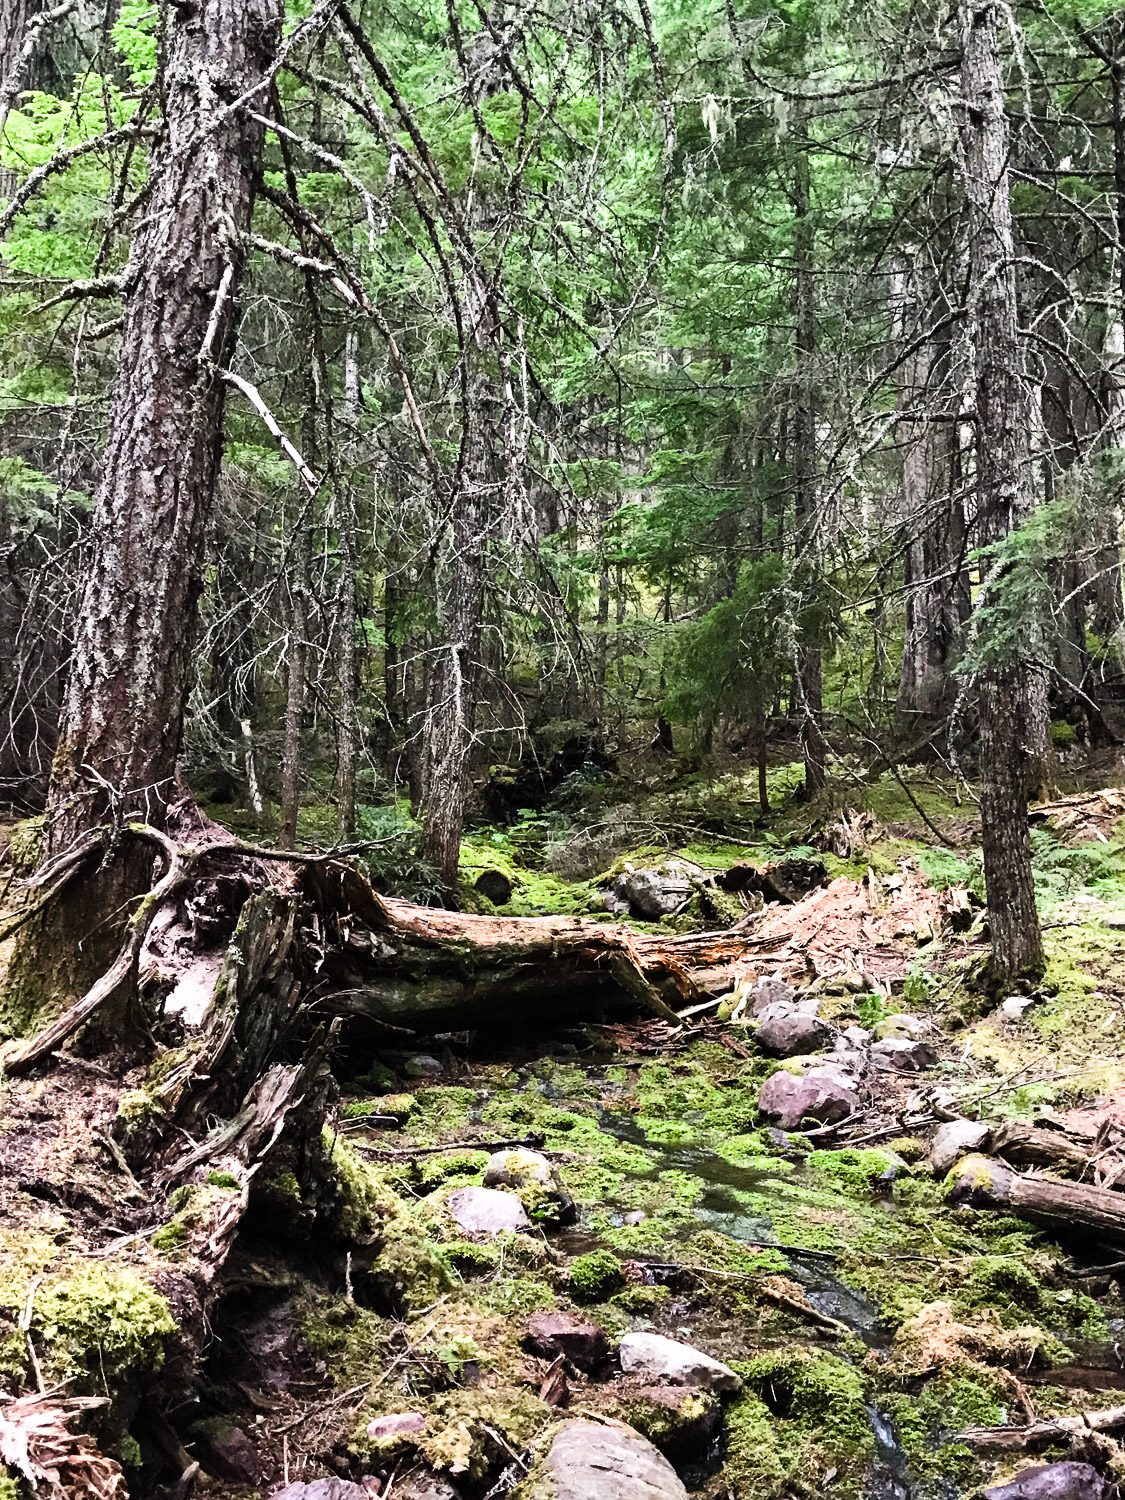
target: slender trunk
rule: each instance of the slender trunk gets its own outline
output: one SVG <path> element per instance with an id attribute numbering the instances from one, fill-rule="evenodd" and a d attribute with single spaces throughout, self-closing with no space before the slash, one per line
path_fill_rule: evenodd
<path id="1" fill-rule="evenodd" d="M 899 428 L 902 445 L 902 512 L 904 532 L 905 633 L 896 712 L 902 730 L 912 737 L 939 726 L 949 712 L 954 696 L 953 671 L 961 651 L 967 592 L 965 569 L 965 519 L 959 491 L 956 414 L 944 393 L 950 381 L 949 344 L 926 347 L 908 363 L 900 401 L 906 415 Z"/>
<path id="2" fill-rule="evenodd" d="M 811 210 L 810 142 L 803 108 L 797 126 L 793 189 L 794 231 L 796 402 L 793 415 L 793 463 L 795 506 L 795 544 L 804 600 L 813 603 L 820 586 L 820 536 L 816 463 L 816 399 L 814 362 L 817 344 L 815 304 L 815 238 Z M 821 645 L 815 633 L 798 624 L 797 699 L 806 795 L 815 796 L 825 786 L 827 749 L 821 725 L 823 706 L 823 673 Z"/>
<path id="3" fill-rule="evenodd" d="M 336 796 L 340 837 L 346 842 L 354 836 L 356 821 L 356 777 L 359 748 L 357 622 L 357 569 L 356 554 L 357 526 L 355 500 L 349 473 L 342 483 L 338 509 L 339 572 L 335 616 L 338 707 Z M 360 375 L 358 359 L 358 337 L 355 329 L 348 329 L 345 342 L 344 397 L 351 439 L 356 438 L 360 404 Z"/>
<path id="4" fill-rule="evenodd" d="M 307 538 L 302 534 L 294 545 L 289 586 L 289 625 L 286 655 L 287 671 L 287 688 L 280 795 L 281 811 L 278 845 L 281 849 L 291 849 L 295 846 L 302 784 L 302 732 L 305 706 L 308 646 L 308 604 L 307 587 L 308 573 Z"/>
<path id="5" fill-rule="evenodd" d="M 977 509 L 983 541 L 995 542 L 1017 527 L 1030 511 L 1030 419 L 1018 331 L 1016 273 L 1008 166 L 1010 144 L 998 39 L 998 0 L 960 0 L 964 176 L 970 255 L 969 291 L 975 366 L 975 432 Z M 1026 658 L 986 666 L 977 677 L 980 723 L 982 840 L 995 976 L 1002 983 L 1042 969 L 1043 951 L 1035 901 L 1026 805 L 1030 769 L 1038 759 L 1041 708 Z"/>

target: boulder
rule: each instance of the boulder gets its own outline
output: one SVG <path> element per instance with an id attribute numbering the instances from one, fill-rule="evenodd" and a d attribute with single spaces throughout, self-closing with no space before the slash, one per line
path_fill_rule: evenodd
<path id="1" fill-rule="evenodd" d="M 767 1007 L 777 1003 L 791 1004 L 796 1000 L 795 992 L 785 981 L 768 976 L 755 981 L 744 989 L 747 1002 L 747 1009 L 752 1016 L 760 1016 Z"/>
<path id="2" fill-rule="evenodd" d="M 1088 1463 L 1064 1461 L 1025 1469 L 1008 1483 L 991 1487 L 984 1491 L 985 1500 L 1110 1500 L 1116 1489 Z"/>
<path id="3" fill-rule="evenodd" d="M 742 1379 L 732 1369 L 691 1346 L 654 1333 L 633 1332 L 625 1334 L 618 1347 L 622 1371 L 625 1375 L 640 1377 L 651 1385 L 687 1387 L 712 1393 L 736 1392 L 742 1388 Z"/>
<path id="4" fill-rule="evenodd" d="M 875 1066 L 883 1070 L 906 1073 L 919 1072 L 934 1065 L 938 1059 L 935 1049 L 926 1041 L 901 1038 L 887 1038 L 873 1043 L 870 1049 L 870 1056 Z"/>
<path id="5" fill-rule="evenodd" d="M 832 1124 L 844 1119 L 859 1107 L 859 1095 L 836 1073 L 826 1068 L 816 1068 L 801 1076 L 781 1071 L 774 1073 L 762 1087 L 759 1097 L 759 1110 L 782 1129 L 795 1130 L 807 1119 L 819 1124 Z"/>
<path id="6" fill-rule="evenodd" d="M 270 1496 L 270 1500 L 371 1500 L 370 1492 L 362 1485 L 333 1475 L 307 1482 L 293 1482 L 276 1491 Z"/>
<path id="7" fill-rule="evenodd" d="M 555 1169 L 548 1159 L 540 1153 L 525 1149 L 510 1149 L 493 1153 L 486 1166 L 483 1185 L 487 1188 L 506 1187 L 514 1191 L 529 1214 L 539 1221 L 558 1224 L 571 1223 L 577 1216 L 574 1201 L 563 1187 Z"/>
<path id="8" fill-rule="evenodd" d="M 756 1039 L 762 1050 L 772 1055 L 786 1057 L 814 1051 L 827 1042 L 827 1031 L 816 1015 L 791 1003 L 781 1002 L 766 1007 L 759 1015 Z"/>
<path id="9" fill-rule="evenodd" d="M 512 1193 L 492 1188 L 471 1186 L 454 1190 L 447 1200 L 448 1211 L 463 1235 L 470 1240 L 494 1238 L 503 1233 L 531 1229 L 531 1224 L 519 1198 Z"/>
<path id="10" fill-rule="evenodd" d="M 613 880 L 610 890 L 615 898 L 626 903 L 632 915 L 640 919 L 656 921 L 675 912 L 689 900 L 703 872 L 699 868 L 680 861 L 672 860 L 659 868 L 628 869 Z"/>
<path id="11" fill-rule="evenodd" d="M 990 1133 L 988 1125 L 966 1119 L 957 1119 L 942 1124 L 935 1133 L 930 1146 L 929 1159 L 935 1174 L 944 1177 L 963 1156 L 983 1150 Z"/>
<path id="12" fill-rule="evenodd" d="M 555 1436 L 540 1475 L 527 1483 L 526 1500 L 688 1500 L 688 1492 L 667 1459 L 642 1435 L 623 1424 L 608 1425 L 580 1420 L 567 1421 Z"/>
<path id="13" fill-rule="evenodd" d="M 559 1310 L 547 1310 L 532 1314 L 525 1327 L 524 1343 L 535 1355 L 552 1360 L 561 1356 L 574 1368 L 588 1374 L 599 1372 L 608 1364 L 610 1355 L 609 1341 L 603 1329 L 594 1323 Z"/>

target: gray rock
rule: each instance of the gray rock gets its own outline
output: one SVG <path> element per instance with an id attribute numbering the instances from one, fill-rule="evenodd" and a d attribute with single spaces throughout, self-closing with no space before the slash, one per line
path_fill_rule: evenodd
<path id="1" fill-rule="evenodd" d="M 535 1313 L 529 1318 L 525 1328 L 524 1342 L 535 1354 L 550 1360 L 562 1355 L 569 1364 L 586 1373 L 601 1371 L 608 1363 L 610 1354 L 609 1341 L 603 1329 L 596 1324 L 560 1310 L 547 1310 Z"/>
<path id="2" fill-rule="evenodd" d="M 407 1077 L 414 1078 L 442 1076 L 443 1070 L 442 1063 L 430 1054 L 415 1054 L 408 1057 L 403 1065 L 403 1071 Z"/>
<path id="3" fill-rule="evenodd" d="M 883 1070 L 905 1073 L 919 1072 L 934 1065 L 938 1059 L 935 1049 L 925 1041 L 894 1038 L 887 1038 L 873 1043 L 869 1053 L 875 1066 Z"/>
<path id="4" fill-rule="evenodd" d="M 875 1027 L 875 1037 L 879 1040 L 892 1039 L 919 1040 L 931 1033 L 932 1028 L 930 1024 L 916 1015 L 905 1013 L 896 1013 L 883 1018 Z"/>
<path id="5" fill-rule="evenodd" d="M 1015 995 L 1004 999 L 999 1006 L 999 1010 L 1007 1022 L 1016 1023 L 1021 1021 L 1026 1011 L 1036 1003 L 1036 997 Z"/>
<path id="6" fill-rule="evenodd" d="M 826 1068 L 817 1068 L 802 1076 L 780 1071 L 772 1075 L 763 1086 L 759 1098 L 759 1110 L 782 1129 L 795 1130 L 807 1119 L 819 1124 L 830 1124 L 842 1120 L 859 1107 L 858 1094 L 839 1077 Z"/>
<path id="7" fill-rule="evenodd" d="M 1110 1500 L 1115 1491 L 1113 1486 L 1088 1463 L 1065 1461 L 1028 1468 L 1008 1483 L 989 1488 L 984 1491 L 985 1500 Z"/>
<path id="8" fill-rule="evenodd" d="M 461 1493 L 445 1478 L 429 1471 L 417 1471 L 395 1481 L 392 1493 L 395 1500 L 461 1500 Z"/>
<path id="9" fill-rule="evenodd" d="M 342 1479 L 335 1475 L 308 1482 L 293 1482 L 271 1494 L 270 1500 L 371 1500 L 370 1493 L 363 1485 Z"/>
<path id="10" fill-rule="evenodd" d="M 772 977 L 767 976 L 757 980 L 747 991 L 747 1009 L 752 1016 L 760 1016 L 767 1007 L 776 1003 L 786 1003 L 791 1004 L 796 1000 L 795 992 L 786 982 Z"/>
<path id="11" fill-rule="evenodd" d="M 409 1440 L 425 1429 L 426 1421 L 424 1414 L 415 1412 L 389 1414 L 378 1417 L 369 1422 L 366 1429 L 367 1437 L 379 1445 L 389 1447 L 405 1446 Z"/>
<path id="12" fill-rule="evenodd" d="M 787 1003 L 775 1003 L 766 1008 L 760 1015 L 756 1035 L 757 1044 L 766 1052 L 772 1055 L 786 1057 L 814 1051 L 827 1041 L 827 1031 L 816 1015 Z"/>
<path id="13" fill-rule="evenodd" d="M 520 1200 L 515 1194 L 492 1188 L 470 1186 L 455 1190 L 449 1196 L 447 1204 L 450 1215 L 464 1235 L 470 1239 L 491 1239 L 505 1232 L 528 1230 L 531 1224 Z"/>
<path id="14" fill-rule="evenodd" d="M 487 1163 L 484 1178 L 484 1187 L 507 1187 L 515 1192 L 527 1211 L 540 1221 L 560 1224 L 572 1222 L 576 1216 L 574 1201 L 564 1189 L 553 1164 L 540 1153 L 525 1149 L 511 1149 L 494 1152 Z"/>
<path id="15" fill-rule="evenodd" d="M 569 1421 L 557 1432 L 545 1462 L 545 1472 L 529 1484 L 526 1500 L 688 1500 L 688 1493 L 672 1466 L 647 1439 L 623 1424 L 608 1425 L 580 1420 Z"/>
<path id="16" fill-rule="evenodd" d="M 691 1346 L 654 1333 L 630 1332 L 621 1339 L 618 1353 L 624 1375 L 643 1378 L 646 1382 L 660 1386 L 682 1386 L 713 1393 L 738 1391 L 742 1385 L 741 1377 L 727 1366 Z"/>
<path id="17" fill-rule="evenodd" d="M 943 1123 L 935 1133 L 930 1146 L 929 1160 L 936 1175 L 945 1176 L 964 1155 L 982 1150 L 990 1133 L 988 1125 L 966 1119 L 959 1119 Z"/>
<path id="18" fill-rule="evenodd" d="M 866 1047 L 873 1039 L 872 1032 L 858 1025 L 853 1025 L 846 1028 L 841 1034 L 841 1041 L 856 1049 Z"/>
<path id="19" fill-rule="evenodd" d="M 626 902 L 633 916 L 647 920 L 657 920 L 676 911 L 689 899 L 702 872 L 697 868 L 678 861 L 670 861 L 659 869 L 627 870 L 615 878 L 610 888 L 617 899 Z"/>

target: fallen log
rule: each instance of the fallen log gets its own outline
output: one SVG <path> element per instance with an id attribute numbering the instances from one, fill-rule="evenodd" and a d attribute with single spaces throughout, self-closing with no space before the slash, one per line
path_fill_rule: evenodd
<path id="1" fill-rule="evenodd" d="M 1020 1174 L 990 1157 L 971 1155 L 963 1159 L 953 1170 L 949 1177 L 948 1201 L 976 1208 L 1004 1208 L 1060 1231 L 1092 1230 L 1111 1242 L 1125 1243 L 1125 1193 L 1103 1188 L 1032 1174 Z"/>
<path id="2" fill-rule="evenodd" d="M 1048 1445 L 1090 1432 L 1109 1433 L 1125 1429 L 1125 1405 L 1066 1417 L 1033 1422 L 1022 1426 L 973 1427 L 958 1432 L 954 1440 L 975 1448 L 991 1450 L 1022 1451 Z"/>
<path id="3" fill-rule="evenodd" d="M 989 1148 L 993 1154 L 1016 1166 L 1045 1167 L 1062 1172 L 1069 1176 L 1083 1176 L 1091 1168 L 1094 1152 L 1092 1144 L 1061 1131 L 1041 1128 L 1017 1122 L 1008 1122 L 993 1128 L 989 1138 Z"/>
<path id="4" fill-rule="evenodd" d="M 594 1018 L 610 1009 L 646 1010 L 676 1024 L 681 1020 L 676 1010 L 729 990 L 756 942 L 751 934 L 731 931 L 681 935 L 640 933 L 628 927 L 580 917 L 521 918 L 459 913 L 379 896 L 354 865 L 326 863 L 302 867 L 297 882 L 309 910 L 315 911 L 325 950 L 317 972 L 317 1003 L 335 1014 L 424 1030 L 471 1028 L 498 1017 L 523 1019 Z"/>

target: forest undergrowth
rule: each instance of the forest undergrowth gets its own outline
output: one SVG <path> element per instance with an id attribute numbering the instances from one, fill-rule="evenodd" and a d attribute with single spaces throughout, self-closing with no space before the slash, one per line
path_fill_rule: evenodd
<path id="1" fill-rule="evenodd" d="M 781 770 L 771 819 L 747 815 L 752 796 L 736 774 L 633 789 L 627 805 L 601 790 L 585 813 L 555 809 L 472 830 L 463 858 L 463 898 L 484 912 L 603 914 L 612 883 L 640 868 L 688 875 L 689 889 L 666 928 L 744 925 L 748 938 L 744 972 L 732 992 L 673 1024 L 618 1015 L 556 1026 L 537 1013 L 507 1028 L 426 1036 L 346 1032 L 333 1060 L 338 1096 L 327 1110 L 312 1193 L 283 1165 L 253 1178 L 245 1221 L 215 1287 L 198 1237 L 239 1183 L 220 1169 L 169 1193 L 128 1150 L 178 1049 L 157 1043 L 127 1069 L 68 1050 L 45 1078 L 5 1079 L 0 1097 L 0 1367 L 8 1382 L 102 1403 L 80 1414 L 132 1494 L 156 1493 L 177 1465 L 197 1494 L 253 1495 L 330 1472 L 380 1493 L 428 1474 L 440 1496 L 538 1495 L 536 1466 L 564 1415 L 626 1422 L 667 1454 L 694 1495 L 760 1500 L 796 1494 L 965 1495 L 1027 1467 L 1028 1455 L 983 1443 L 973 1432 L 1125 1407 L 1125 1379 L 1116 1357 L 1123 1312 L 1113 1241 L 1069 1236 L 1008 1212 L 951 1202 L 958 1174 L 935 1160 L 934 1131 L 952 1119 L 995 1130 L 1018 1122 L 1091 1143 L 1083 1178 L 1100 1181 L 1122 1125 L 1125 892 L 1121 796 L 1100 772 L 1033 817 L 1037 883 L 1049 960 L 1044 981 L 1025 993 L 986 996 L 977 977 L 986 939 L 971 794 L 924 774 L 838 788 L 816 808 L 789 793 Z M 842 1057 L 869 1048 L 847 1113 L 784 1130 L 758 1106 L 769 1077 Z M 740 1377 L 734 1395 L 671 1387 L 614 1366 L 617 1342 L 647 1329 L 705 1351 Z M 767 1055 L 745 996 L 767 980 L 816 1006 L 815 1056 Z M 500 1190 L 523 1207 L 522 1221 L 485 1234 L 466 1226 L 464 1193 L 496 1182 L 497 1153 L 515 1156 Z M 711 885 L 724 871 L 813 869 L 811 888 L 784 901 Z M 1062 1431 L 1040 1453 L 1119 1465 L 1112 1436 Z M 568 1346 L 534 1334 L 544 1313 L 573 1332 Z M 508 903 L 479 889 L 486 870 L 511 885 Z M 15 858 L 34 830 L 23 824 L 10 837 Z M 386 882 L 386 850 L 376 849 L 373 875 Z M 917 1050 L 901 1072 L 895 1046 Z M 190 1333 L 205 1304 L 207 1336 Z"/>

